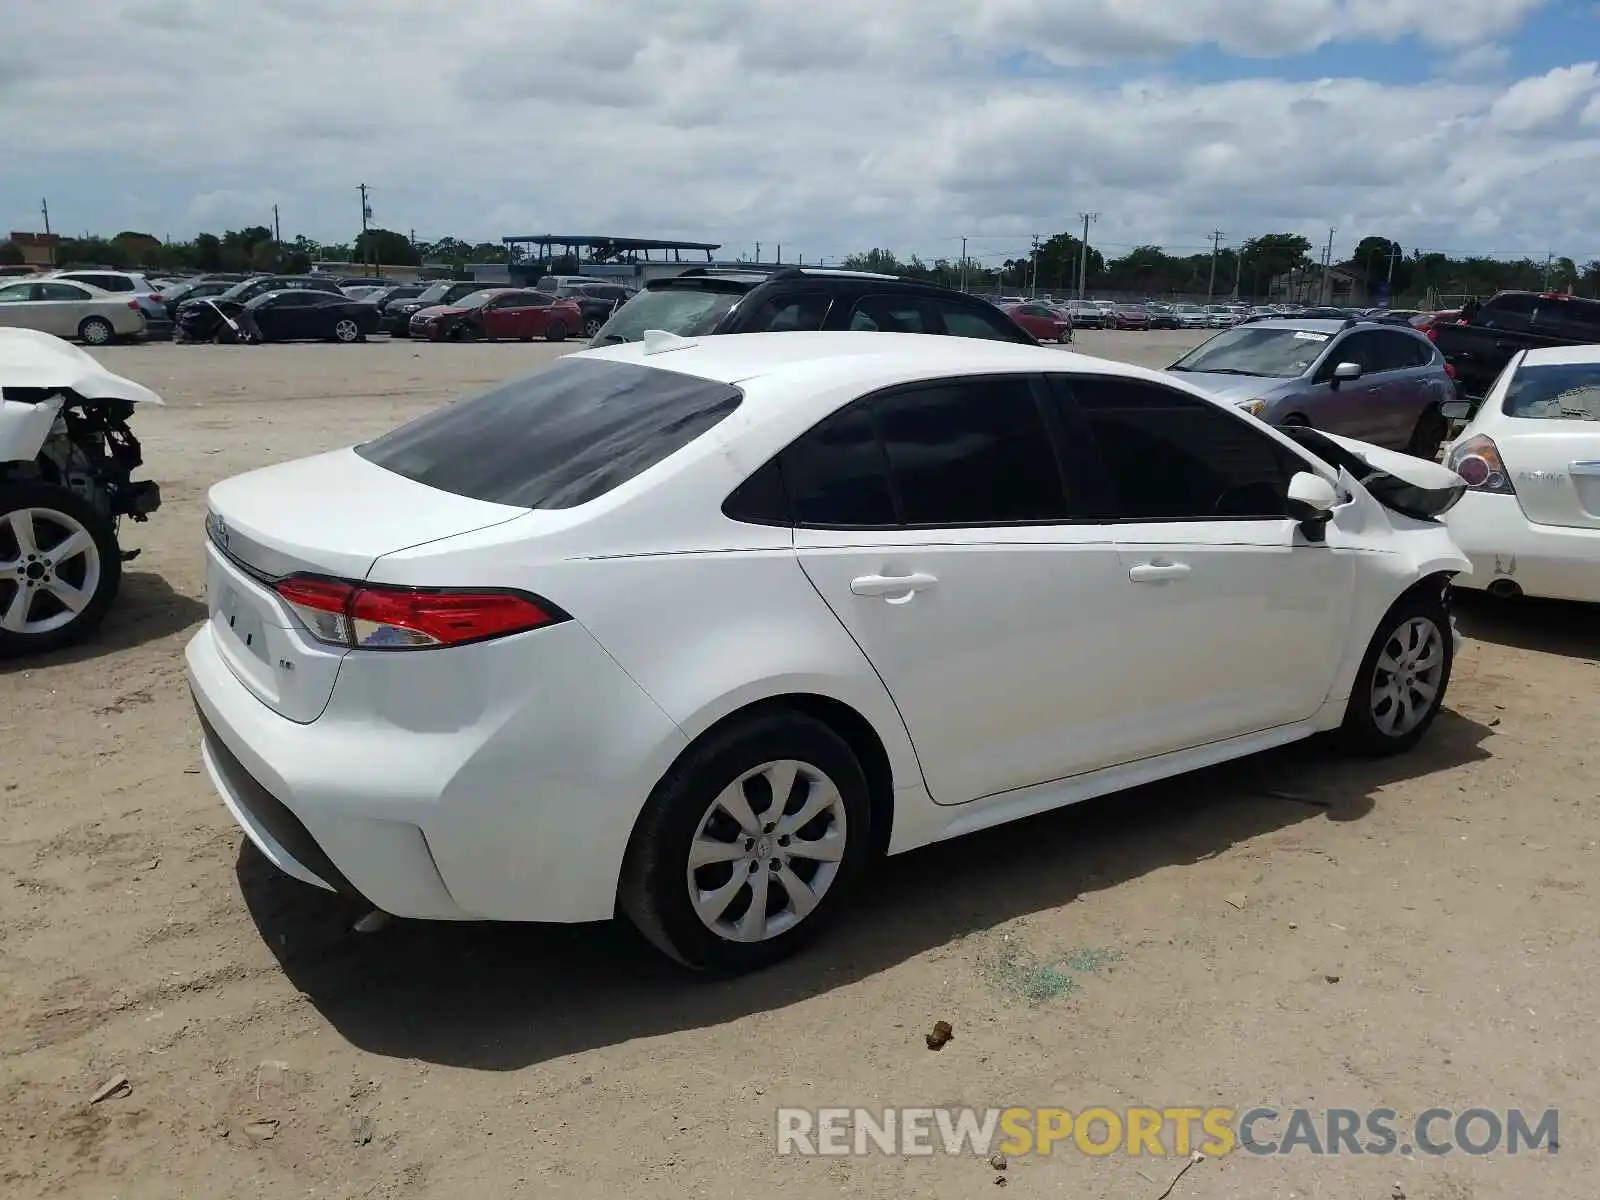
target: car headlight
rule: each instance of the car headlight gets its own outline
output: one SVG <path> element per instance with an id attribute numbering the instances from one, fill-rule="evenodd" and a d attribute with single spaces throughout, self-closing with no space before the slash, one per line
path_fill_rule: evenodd
<path id="1" fill-rule="evenodd" d="M 1267 401 L 1263 399 L 1253 399 L 1239 402 L 1238 407 L 1245 412 L 1258 417 L 1263 413 L 1267 405 Z"/>

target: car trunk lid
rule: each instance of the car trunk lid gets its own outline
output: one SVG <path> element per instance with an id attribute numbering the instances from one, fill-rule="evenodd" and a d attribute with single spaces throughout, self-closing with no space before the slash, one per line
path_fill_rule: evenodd
<path id="1" fill-rule="evenodd" d="M 1575 528 L 1600 528 L 1600 422 L 1580 419 L 1516 421 L 1516 433 L 1495 439 L 1501 458 L 1525 516 L 1536 524 Z"/>
<path id="2" fill-rule="evenodd" d="M 247 689 L 280 715 L 305 724 L 315 720 L 327 705 L 345 650 L 316 642 L 273 588 L 274 581 L 297 573 L 351 580 L 365 580 L 377 558 L 444 538 L 485 528 L 526 515 L 526 509 L 480 501 L 434 489 L 372 464 L 348 449 L 250 472 L 213 486 L 208 501 L 208 614 L 221 655 Z"/>

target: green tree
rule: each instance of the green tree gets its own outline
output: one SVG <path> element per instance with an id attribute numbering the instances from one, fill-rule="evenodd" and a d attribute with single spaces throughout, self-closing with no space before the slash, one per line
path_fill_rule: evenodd
<path id="1" fill-rule="evenodd" d="M 384 264 L 417 264 L 420 260 L 417 250 L 405 235 L 391 230 L 374 227 L 362 232 L 355 240 L 355 258 L 364 263 L 379 265 Z"/>
<path id="2" fill-rule="evenodd" d="M 1251 295 L 1260 296 L 1265 295 L 1273 279 L 1298 269 L 1302 269 L 1311 265 L 1309 239 L 1297 234 L 1278 233 L 1265 235 L 1246 240 L 1239 250 L 1241 290 Z"/>
<path id="3" fill-rule="evenodd" d="M 218 271 L 222 269 L 222 251 L 221 240 L 215 235 L 205 231 L 196 236 L 192 245 L 193 266 L 202 271 Z"/>
<path id="4" fill-rule="evenodd" d="M 0 242 L 0 265 L 23 265 L 24 257 L 20 248 L 8 239 Z"/>

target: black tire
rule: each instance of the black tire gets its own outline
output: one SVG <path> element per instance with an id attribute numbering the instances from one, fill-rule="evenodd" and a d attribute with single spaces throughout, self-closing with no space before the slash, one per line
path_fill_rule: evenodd
<path id="1" fill-rule="evenodd" d="M 115 329 L 107 319 L 97 316 L 91 316 L 83 319 L 78 328 L 78 337 L 84 344 L 92 346 L 104 346 L 110 344 L 115 338 Z"/>
<path id="2" fill-rule="evenodd" d="M 554 320 L 548 325 L 544 335 L 546 340 L 550 342 L 560 342 L 566 340 L 569 331 L 561 320 Z"/>
<path id="3" fill-rule="evenodd" d="M 1341 741 L 1350 752 L 1367 757 L 1380 757 L 1408 751 L 1417 744 L 1434 721 L 1443 702 L 1453 666 L 1453 631 L 1444 592 L 1445 584 L 1414 589 L 1401 597 L 1386 613 L 1373 636 L 1354 681 L 1340 733 Z M 1418 722 L 1398 734 L 1385 731 L 1377 720 L 1374 693 L 1390 676 L 1380 661 L 1393 656 L 1398 638 L 1403 649 L 1406 632 L 1416 621 L 1429 623 L 1436 632 L 1441 663 L 1434 693 Z"/>
<path id="4" fill-rule="evenodd" d="M 1311 425 L 1308 419 L 1302 414 L 1295 413 L 1285 416 L 1279 423 L 1279 427 L 1289 427 L 1310 428 Z"/>
<path id="5" fill-rule="evenodd" d="M 754 970 L 789 956 L 821 932 L 843 903 L 868 861 L 872 846 L 871 806 L 866 775 L 847 742 L 822 721 L 791 710 L 772 709 L 726 725 L 690 748 L 654 789 L 634 829 L 619 883 L 618 907 L 650 942 L 664 953 L 691 969 L 728 976 Z M 824 774 L 836 787 L 844 809 L 845 844 L 836 874 L 813 909 L 789 928 L 763 941 L 739 942 L 720 936 L 698 917 L 690 900 L 687 875 L 689 850 L 712 803 L 727 786 L 764 763 L 792 759 Z M 771 793 L 757 788 L 749 803 L 758 817 L 770 816 Z M 701 868 L 713 872 L 726 867 L 729 881 L 748 866 L 733 862 Z M 781 883 L 768 882 L 768 895 L 782 899 Z M 747 889 L 735 896 L 731 909 L 743 898 L 747 910 L 752 898 Z M 805 793 L 788 805 L 792 815 Z"/>
<path id="6" fill-rule="evenodd" d="M 587 339 L 591 339 L 598 334 L 604 323 L 600 318 L 591 316 L 584 320 L 582 331 L 583 336 Z"/>
<path id="7" fill-rule="evenodd" d="M 0 659 L 43 653 L 66 647 L 89 635 L 101 623 L 120 587 L 122 562 L 113 524 L 80 495 L 65 488 L 40 483 L 0 484 L 0 561 L 10 561 L 19 553 L 10 519 L 13 514 L 25 509 L 40 509 L 57 513 L 80 526 L 92 539 L 98 559 L 99 576 L 87 604 L 70 620 L 47 632 L 20 632 L 0 628 Z M 47 563 L 49 550 L 61 544 L 64 528 L 36 518 L 32 523 L 35 540 Z M 0 577 L 0 626 L 27 582 L 9 574 Z M 34 621 L 42 621 L 62 610 L 42 611 L 57 602 L 52 597 L 28 601 L 29 614 Z M 61 580 L 80 587 L 86 579 L 77 569 L 79 559 L 62 562 Z M 45 545 L 45 536 L 39 532 L 41 525 L 55 538 Z"/>
<path id="8" fill-rule="evenodd" d="M 358 323 L 352 318 L 344 318 L 335 323 L 333 334 L 334 340 L 342 344 L 352 344 L 364 339 Z"/>
<path id="9" fill-rule="evenodd" d="M 1430 406 L 1420 416 L 1406 448 L 1408 454 L 1431 461 L 1438 461 L 1440 448 L 1450 432 L 1448 421 L 1436 406 Z"/>

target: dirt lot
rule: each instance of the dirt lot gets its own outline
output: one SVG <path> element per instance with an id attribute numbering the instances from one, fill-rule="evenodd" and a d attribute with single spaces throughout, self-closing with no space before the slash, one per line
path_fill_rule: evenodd
<path id="1" fill-rule="evenodd" d="M 1318 747 L 1295 748 L 893 860 L 876 877 L 849 921 L 803 958 L 743 982 L 708 984 L 674 975 L 622 928 L 459 928 L 398 924 L 366 937 L 349 930 L 359 912 L 277 876 L 247 851 L 200 771 L 180 651 L 204 613 L 200 545 L 204 489 L 234 472 L 358 440 L 459 392 L 549 359 L 547 346 L 420 346 L 379 341 L 361 347 L 113 347 L 104 360 L 162 393 L 171 406 L 137 421 L 167 506 L 128 540 L 144 550 L 100 639 L 78 651 L 0 670 L 0 1195 L 28 1198 L 528 1197 L 973 1197 L 991 1192 L 997 1171 L 969 1158 L 778 1159 L 773 1148 L 777 1105 L 1391 1107 L 1405 1120 L 1428 1108 L 1561 1109 L 1560 1155 L 1263 1157 L 1240 1153 L 1194 1166 L 1172 1200 L 1272 1197 L 1455 1200 L 1593 1195 L 1600 1099 L 1594 717 L 1600 709 L 1600 624 L 1579 606 L 1463 604 L 1468 637 L 1442 717 L 1420 750 L 1398 762 L 1353 765 Z M 1010 1162 L 1008 1195 L 1158 1200 L 1182 1164 L 1178 1158 L 1088 1157 L 1071 1149 Z M 1084 334 L 1086 350 L 1169 362 L 1187 335 Z M 940 1018 L 954 1025 L 954 1041 L 934 1055 L 922 1036 Z M 121 1073 L 132 1090 L 91 1106 L 100 1085 Z"/>

